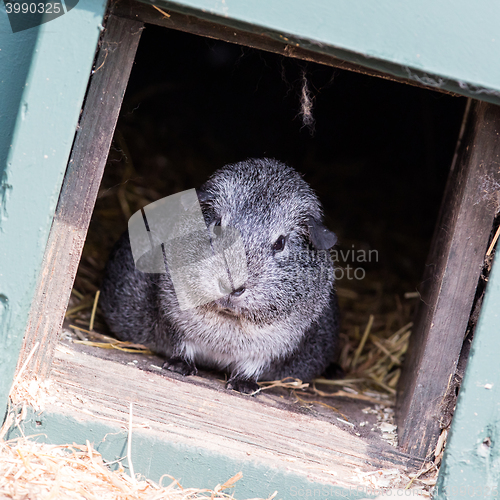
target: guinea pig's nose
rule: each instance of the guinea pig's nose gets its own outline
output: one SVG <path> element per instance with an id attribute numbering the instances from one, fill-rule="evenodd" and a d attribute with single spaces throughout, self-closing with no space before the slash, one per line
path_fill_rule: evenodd
<path id="1" fill-rule="evenodd" d="M 245 287 L 243 286 L 240 287 L 232 292 L 231 295 L 237 297 L 241 296 L 245 291 Z"/>

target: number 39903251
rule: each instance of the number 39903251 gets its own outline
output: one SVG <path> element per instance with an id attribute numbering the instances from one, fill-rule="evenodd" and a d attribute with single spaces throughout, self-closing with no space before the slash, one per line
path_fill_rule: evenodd
<path id="1" fill-rule="evenodd" d="M 49 14 L 57 14 L 61 13 L 62 9 L 61 3 L 57 2 L 39 3 L 34 2 L 14 3 L 9 2 L 5 4 L 7 15 L 12 13 L 17 14 L 26 14 L 30 13 L 33 14 L 37 13 L 42 14 L 44 13 Z"/>

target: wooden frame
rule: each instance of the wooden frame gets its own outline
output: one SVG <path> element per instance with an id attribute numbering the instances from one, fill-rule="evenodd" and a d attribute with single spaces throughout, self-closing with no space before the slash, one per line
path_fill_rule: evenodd
<path id="1" fill-rule="evenodd" d="M 47 377 L 50 372 L 52 361 L 80 258 L 117 120 L 143 26 L 140 22 L 120 18 L 110 15 L 108 19 L 86 98 L 84 108 L 50 232 L 36 292 L 31 309 L 18 367 L 22 365 L 37 343 L 38 347 L 33 354 L 28 369 L 39 376 Z"/>
<path id="2" fill-rule="evenodd" d="M 490 104 L 475 102 L 465 113 L 463 128 L 463 135 L 460 139 L 455 159 L 451 169 L 444 196 L 422 282 L 421 298 L 399 386 L 397 420 L 399 432 L 399 444 L 405 451 L 423 458 L 433 452 L 440 432 L 445 426 L 441 420 L 445 410 L 444 398 L 455 400 L 458 387 L 453 379 L 464 340 L 476 290 L 483 266 L 489 238 L 495 218 L 499 210 L 498 187 L 500 183 L 500 170 L 497 159 L 500 154 L 500 108 Z"/>
<path id="3" fill-rule="evenodd" d="M 414 79 L 398 77 L 391 74 L 339 59 L 335 56 L 304 48 L 294 44 L 276 40 L 265 33 L 257 34 L 203 19 L 187 14 L 169 10 L 168 15 L 163 15 L 149 5 L 135 0 L 115 0 L 110 7 L 114 15 L 189 33 L 279 54 L 285 56 L 313 62 L 388 80 L 428 89 L 429 87 Z M 435 91 L 452 95 L 459 95 L 443 88 L 433 87 Z"/>
<path id="4" fill-rule="evenodd" d="M 452 170 L 429 261 L 426 290 L 422 292 L 423 300 L 400 388 L 398 419 L 401 443 L 406 453 L 391 455 L 382 448 L 359 451 L 357 461 L 375 469 L 391 463 L 401 466 L 417 466 L 433 447 L 439 432 L 440 403 L 448 389 L 448 383 L 456 367 L 493 219 L 497 209 L 491 188 L 500 178 L 493 160 L 499 152 L 496 138 L 490 145 L 500 119 L 496 106 L 481 104 L 474 107 L 455 166 Z M 113 5 L 102 41 L 69 165 L 51 230 L 35 299 L 32 305 L 29 322 L 19 363 L 23 362 L 38 343 L 29 367 L 32 372 L 44 378 L 49 375 L 54 359 L 54 353 L 106 159 L 143 23 L 148 22 L 334 66 L 420 86 L 424 85 L 341 61 L 334 57 L 275 41 L 264 35 L 250 34 L 172 11 L 167 18 L 150 6 L 124 0 Z M 71 393 L 88 396 L 90 390 L 78 384 L 74 374 L 84 378 L 100 368 L 87 359 L 87 364 L 69 360 L 60 354 L 55 358 L 56 380 Z M 340 470 L 348 454 L 332 450 L 326 460 Z M 124 411 L 117 397 L 107 418 L 115 418 Z M 455 308 L 451 299 L 457 289 L 468 299 Z M 439 354 L 436 369 L 436 355 L 444 337 L 449 347 L 447 352 Z M 175 382 L 164 381 L 162 386 L 167 392 L 176 388 Z M 298 469 L 304 472 L 311 458 L 304 457 Z M 466 229 L 472 224 L 475 228 L 474 237 L 470 239 Z M 490 183 L 486 195 L 481 195 L 485 180 Z M 121 371 L 115 366 L 105 364 L 110 371 Z M 354 449 L 358 444 L 356 438 L 351 437 Z M 196 424 L 204 429 L 201 418 Z M 81 372 L 74 371 L 79 364 Z M 173 400 L 164 400 L 166 406 Z"/>

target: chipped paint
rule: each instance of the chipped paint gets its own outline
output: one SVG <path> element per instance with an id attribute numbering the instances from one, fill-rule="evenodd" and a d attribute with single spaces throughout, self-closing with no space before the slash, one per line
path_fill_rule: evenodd
<path id="1" fill-rule="evenodd" d="M 2 222 L 8 218 L 8 214 L 7 209 L 9 199 L 12 189 L 12 185 L 8 183 L 7 176 L 7 169 L 2 173 L 2 177 L 0 180 L 0 232 L 3 232 L 2 226 Z"/>
<path id="2" fill-rule="evenodd" d="M 10 310 L 9 302 L 7 296 L 0 294 L 0 345 L 4 345 L 6 344 L 8 329 L 9 322 Z"/>

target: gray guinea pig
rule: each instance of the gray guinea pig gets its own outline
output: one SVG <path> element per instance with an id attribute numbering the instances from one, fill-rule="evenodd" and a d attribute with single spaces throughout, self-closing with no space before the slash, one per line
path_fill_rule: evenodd
<path id="1" fill-rule="evenodd" d="M 179 305 L 170 274 L 148 274 L 137 270 L 132 255 L 128 232 L 124 233 L 111 252 L 102 283 L 100 305 L 110 329 L 118 339 L 143 344 L 167 359 L 163 368 L 185 375 L 197 374 L 197 366 L 227 371 L 229 375 L 227 387 L 243 393 L 250 393 L 258 389 L 257 381 L 293 377 L 308 381 L 319 375 L 332 362 L 337 343 L 339 326 L 337 298 L 334 288 L 334 267 L 328 251 L 336 242 L 336 236 L 323 226 L 321 205 L 315 193 L 296 171 L 282 163 L 271 159 L 252 159 L 220 168 L 197 192 L 207 231 L 220 227 L 237 228 L 246 256 L 247 275 L 244 283 L 231 284 L 223 297 L 184 311 Z M 197 286 L 209 288 L 211 268 L 199 271 Z M 186 244 L 186 252 L 196 251 Z"/>

